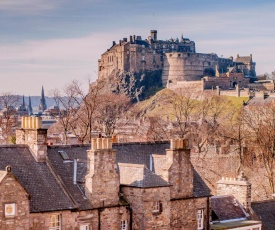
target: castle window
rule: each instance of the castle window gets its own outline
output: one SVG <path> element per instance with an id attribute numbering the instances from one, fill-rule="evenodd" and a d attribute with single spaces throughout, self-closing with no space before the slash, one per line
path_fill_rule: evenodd
<path id="1" fill-rule="evenodd" d="M 89 224 L 83 224 L 81 225 L 80 226 L 80 230 L 89 230 Z"/>
<path id="2" fill-rule="evenodd" d="M 59 214 L 53 214 L 55 215 L 51 215 L 50 218 L 49 226 L 49 230 L 61 230 L 61 215 Z"/>
<path id="3" fill-rule="evenodd" d="M 199 209 L 197 212 L 197 224 L 198 228 L 196 229 L 200 230 L 204 229 L 204 223 L 203 225 L 204 221 L 203 214 L 203 209 Z"/>
<path id="4" fill-rule="evenodd" d="M 122 220 L 121 223 L 121 230 L 127 230 L 127 221 L 126 220 Z"/>

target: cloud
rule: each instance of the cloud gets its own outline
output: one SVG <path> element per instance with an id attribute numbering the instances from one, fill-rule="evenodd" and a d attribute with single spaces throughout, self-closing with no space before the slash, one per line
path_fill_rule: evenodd
<path id="1" fill-rule="evenodd" d="M 54 1 L 48 0 L 47 1 L 43 0 L 1 0 L 0 3 L 0 13 L 1 11 L 6 12 L 12 12 L 22 14 L 36 14 L 42 11 L 46 11 L 54 9 L 58 6 L 57 5 Z"/>

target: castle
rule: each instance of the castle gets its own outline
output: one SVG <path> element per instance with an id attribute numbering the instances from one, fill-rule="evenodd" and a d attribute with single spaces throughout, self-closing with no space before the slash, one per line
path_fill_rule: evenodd
<path id="1" fill-rule="evenodd" d="M 160 71 L 162 83 L 164 87 L 172 88 L 179 83 L 194 81 L 198 81 L 206 77 L 201 87 L 204 89 L 209 89 L 218 86 L 223 89 L 234 88 L 237 84 L 241 87 L 247 87 L 249 83 L 249 79 L 256 77 L 255 64 L 252 59 L 252 55 L 243 57 L 238 55 L 233 61 L 233 57 L 226 58 L 220 57 L 213 53 L 208 54 L 204 53 L 196 53 L 195 42 L 181 36 L 181 39 L 158 40 L 157 34 L 157 30 L 151 30 L 150 36 L 144 40 L 139 36 L 130 36 L 129 40 L 126 38 L 121 39 L 117 45 L 114 40 L 112 45 L 106 52 L 101 55 L 101 59 L 98 60 L 98 79 L 105 79 L 112 75 L 119 75 L 125 72 L 139 73 L 146 71 Z"/>

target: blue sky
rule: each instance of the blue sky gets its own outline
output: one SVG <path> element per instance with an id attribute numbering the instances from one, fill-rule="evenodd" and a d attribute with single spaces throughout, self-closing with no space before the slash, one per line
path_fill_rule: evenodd
<path id="1" fill-rule="evenodd" d="M 7 92 L 29 95 L 39 95 L 43 84 L 46 94 L 51 89 L 63 87 L 74 79 L 81 81 L 84 89 L 88 89 L 88 78 L 94 81 L 97 75 L 97 61 L 102 53 L 111 46 L 113 40 L 117 41 L 122 38 L 131 35 L 140 35 L 144 38 L 148 37 L 150 29 L 158 29 L 158 39 L 166 39 L 179 37 L 183 35 L 196 42 L 196 52 L 215 53 L 226 57 L 239 55 L 243 56 L 253 54 L 253 60 L 257 62 L 256 69 L 258 74 L 267 72 L 269 73 L 275 69 L 275 2 L 270 0 L 233 0 L 229 1 L 213 0 L 149 0 L 141 0 L 137 1 L 127 0 L 81 0 L 77 1 L 67 0 L 0 0 L 0 93 Z"/>

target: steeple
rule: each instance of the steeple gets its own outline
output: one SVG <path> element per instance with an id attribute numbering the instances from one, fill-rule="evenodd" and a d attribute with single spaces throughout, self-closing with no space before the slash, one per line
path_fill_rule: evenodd
<path id="1" fill-rule="evenodd" d="M 41 100 L 40 98 L 39 110 L 43 112 L 47 109 L 46 101 L 45 98 L 44 93 L 44 89 L 42 85 Z"/>
<path id="2" fill-rule="evenodd" d="M 23 94 L 23 99 L 22 106 L 25 107 L 25 99 Z"/>
<path id="3" fill-rule="evenodd" d="M 31 102 L 31 98 L 29 95 L 29 105 L 28 106 L 29 116 L 33 115 L 33 110 Z"/>
<path id="4" fill-rule="evenodd" d="M 183 43 L 184 42 L 183 33 L 181 36 L 180 42 Z"/>

